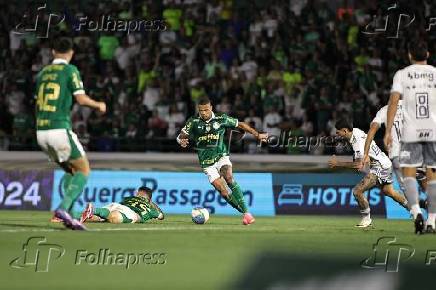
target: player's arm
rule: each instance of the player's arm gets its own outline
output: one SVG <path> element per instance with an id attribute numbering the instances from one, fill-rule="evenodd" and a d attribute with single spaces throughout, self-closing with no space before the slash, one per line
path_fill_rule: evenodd
<path id="1" fill-rule="evenodd" d="M 193 121 L 191 117 L 186 123 L 184 127 L 182 128 L 180 133 L 177 137 L 176 140 L 178 143 L 182 148 L 186 148 L 189 144 L 189 137 L 192 130 L 193 125 Z"/>
<path id="2" fill-rule="evenodd" d="M 361 160 L 360 168 L 358 169 L 362 169 L 365 165 L 366 162 L 369 161 L 369 152 L 371 144 L 374 139 L 375 135 L 379 128 L 380 127 L 378 123 L 374 122 L 373 121 L 370 125 L 370 128 L 367 134 L 364 147 L 364 155 L 362 159 Z"/>
<path id="3" fill-rule="evenodd" d="M 360 167 L 361 159 L 357 159 L 354 161 L 350 162 L 344 161 L 338 161 L 335 155 L 332 155 L 332 156 L 328 162 L 329 167 L 332 168 L 346 168 L 357 169 Z"/>
<path id="4" fill-rule="evenodd" d="M 158 214 L 157 219 L 162 220 L 164 219 L 164 214 L 163 212 L 158 205 L 153 202 L 152 203 L 152 207 L 153 205 L 158 212 Z"/>
<path id="5" fill-rule="evenodd" d="M 88 95 L 84 94 L 75 94 L 74 96 L 78 104 L 82 106 L 87 106 L 97 110 L 103 113 L 107 112 L 106 111 L 106 104 L 103 102 L 96 101 L 89 97 Z"/>
<path id="6" fill-rule="evenodd" d="M 386 129 L 384 139 L 384 143 L 387 148 L 391 148 L 392 141 L 392 137 L 391 133 L 394 120 L 397 110 L 398 103 L 400 99 L 400 97 L 403 92 L 402 75 L 402 70 L 396 72 L 393 79 L 393 83 L 389 100 L 388 104 L 386 125 Z"/>
<path id="7" fill-rule="evenodd" d="M 257 132 L 254 128 L 250 127 L 247 123 L 243 122 L 238 122 L 238 124 L 237 128 L 241 129 L 245 132 L 252 134 L 255 138 L 262 142 L 267 142 L 268 134 L 266 133 L 261 133 Z"/>

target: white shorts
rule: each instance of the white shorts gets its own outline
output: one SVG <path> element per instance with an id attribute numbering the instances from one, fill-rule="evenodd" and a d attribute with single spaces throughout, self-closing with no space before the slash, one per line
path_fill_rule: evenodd
<path id="1" fill-rule="evenodd" d="M 129 219 L 133 221 L 130 223 L 136 223 L 139 219 L 139 218 L 138 214 L 128 207 L 124 205 L 117 203 L 111 203 L 107 205 L 102 208 L 107 208 L 110 212 L 114 211 L 118 211 L 123 214 Z"/>
<path id="2" fill-rule="evenodd" d="M 85 152 L 77 137 L 75 133 L 68 129 L 51 129 L 49 130 L 37 130 L 37 141 L 39 145 L 42 149 L 49 157 L 52 161 L 57 162 L 63 162 L 67 161 L 71 159 L 76 159 L 85 156 Z"/>
<path id="3" fill-rule="evenodd" d="M 232 164 L 229 158 L 229 156 L 222 156 L 217 162 L 210 166 L 203 169 L 204 173 L 208 176 L 209 182 L 211 183 L 217 179 L 221 177 L 220 170 L 224 165 L 227 165 L 232 166 Z"/>

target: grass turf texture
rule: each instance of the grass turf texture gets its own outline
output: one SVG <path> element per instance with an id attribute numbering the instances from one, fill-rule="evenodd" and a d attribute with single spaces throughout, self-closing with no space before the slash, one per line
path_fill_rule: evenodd
<path id="1" fill-rule="evenodd" d="M 167 215 L 165 221 L 155 221 L 145 224 L 130 224 L 114 225 L 103 223 L 89 223 L 89 232 L 75 232 L 65 229 L 59 224 L 49 223 L 50 213 L 46 212 L 0 211 L 0 270 L 3 278 L 0 284 L 0 289 L 178 289 L 184 288 L 225 289 L 234 284 L 257 259 L 261 255 L 293 255 L 315 259 L 328 268 L 330 262 L 339 259 L 345 259 L 361 271 L 360 262 L 372 255 L 372 246 L 381 237 L 389 236 L 396 237 L 398 243 L 411 245 L 417 252 L 407 263 L 419 265 L 424 264 L 427 250 L 436 250 L 436 235 L 417 236 L 413 232 L 412 221 L 399 221 L 374 218 L 375 228 L 367 230 L 358 229 L 353 227 L 359 220 L 358 215 L 350 217 L 300 216 L 257 217 L 256 224 L 249 226 L 242 226 L 240 217 L 212 216 L 206 225 L 193 225 L 189 215 Z M 31 237 L 46 237 L 47 243 L 61 245 L 65 250 L 64 257 L 51 261 L 47 273 L 35 272 L 35 266 L 18 269 L 10 267 L 9 263 L 15 258 L 23 256 L 23 244 Z M 160 265 L 130 265 L 129 270 L 123 265 L 91 265 L 83 263 L 75 265 L 77 250 L 84 250 L 96 253 L 101 249 L 109 249 L 111 253 L 165 253 L 166 264 Z M 436 263 L 432 269 L 436 271 Z"/>

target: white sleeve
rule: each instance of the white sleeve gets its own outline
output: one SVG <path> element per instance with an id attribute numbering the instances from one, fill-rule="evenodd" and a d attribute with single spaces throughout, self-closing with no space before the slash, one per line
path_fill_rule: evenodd
<path id="1" fill-rule="evenodd" d="M 385 124 L 387 119 L 387 106 L 384 106 L 378 111 L 375 117 L 372 121 L 372 123 L 376 123 L 380 125 L 383 124 Z"/>
<path id="2" fill-rule="evenodd" d="M 403 91 L 402 78 L 402 70 L 398 70 L 400 71 L 397 71 L 395 75 L 394 74 L 392 89 L 391 88 L 391 93 L 397 92 L 398 93 L 403 94 L 404 89 Z"/>
<path id="3" fill-rule="evenodd" d="M 358 130 L 353 130 L 353 135 L 355 139 L 355 141 L 352 145 L 352 146 L 354 153 L 354 159 L 361 159 L 363 158 L 364 150 L 365 139 L 362 133 L 357 131 Z"/>

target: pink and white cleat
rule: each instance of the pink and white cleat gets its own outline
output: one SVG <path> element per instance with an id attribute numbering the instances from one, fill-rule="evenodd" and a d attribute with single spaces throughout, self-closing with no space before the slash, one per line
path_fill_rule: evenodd
<path id="1" fill-rule="evenodd" d="M 244 225 L 249 225 L 255 222 L 255 218 L 249 213 L 244 213 L 242 222 L 243 222 Z"/>
<path id="2" fill-rule="evenodd" d="M 85 209 L 82 213 L 80 220 L 80 223 L 83 223 L 88 219 L 93 217 L 94 209 L 94 207 L 92 203 L 88 203 Z"/>

